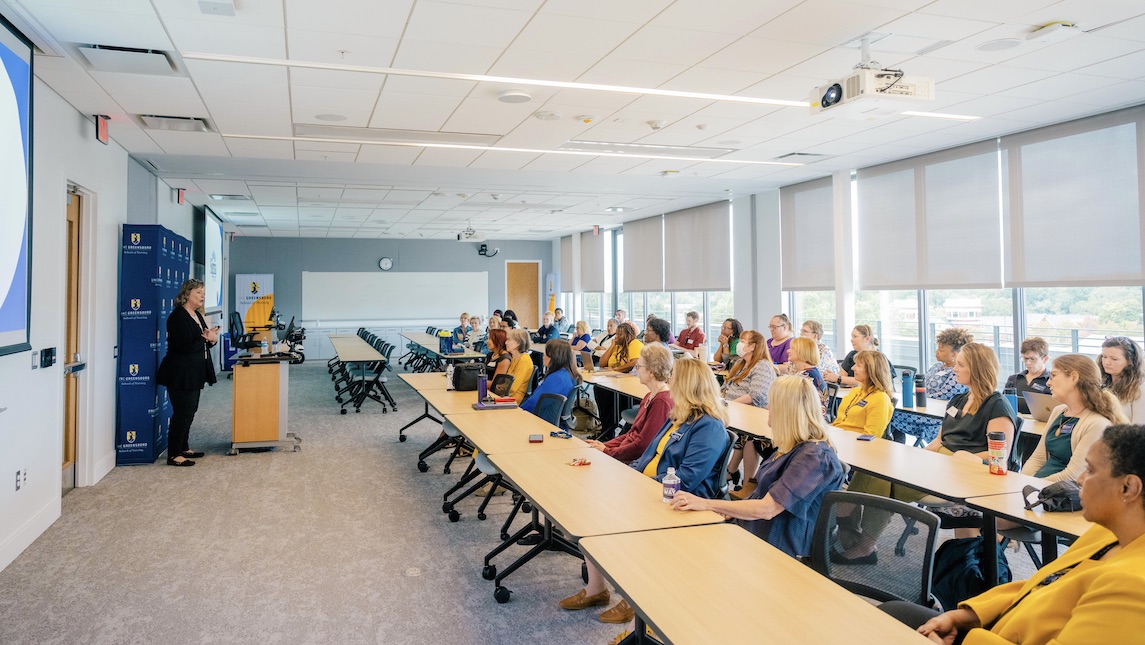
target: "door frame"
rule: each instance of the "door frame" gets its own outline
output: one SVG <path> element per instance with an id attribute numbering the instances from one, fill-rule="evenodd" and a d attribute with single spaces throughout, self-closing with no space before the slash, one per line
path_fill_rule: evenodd
<path id="1" fill-rule="evenodd" d="M 537 259 L 522 259 L 518 260 L 506 259 L 504 265 L 505 288 L 503 301 L 508 305 L 509 297 L 508 299 L 509 291 L 508 285 L 509 279 L 509 263 L 535 263 L 537 267 L 537 291 L 538 295 L 537 310 L 537 315 L 538 327 L 543 318 L 544 309 L 540 299 L 544 297 L 543 269 L 541 260 Z"/>
<path id="2" fill-rule="evenodd" d="M 96 323 L 93 293 L 96 277 L 95 245 L 93 238 L 98 228 L 96 224 L 98 217 L 98 194 L 75 182 L 67 181 L 64 192 L 75 192 L 81 198 L 79 259 L 78 346 L 88 365 L 77 379 L 76 398 L 76 435 L 75 484 L 77 488 L 95 485 L 95 462 L 96 455 L 93 402 L 94 398 L 94 368 L 100 364 L 102 356 L 96 353 L 94 327 Z M 118 303 L 118 284 L 116 283 L 115 302 Z M 66 252 L 66 238 L 63 242 Z"/>

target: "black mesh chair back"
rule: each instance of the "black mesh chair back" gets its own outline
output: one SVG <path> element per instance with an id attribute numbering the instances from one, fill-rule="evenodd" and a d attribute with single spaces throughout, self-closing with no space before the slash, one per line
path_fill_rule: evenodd
<path id="1" fill-rule="evenodd" d="M 502 374 L 495 377 L 489 387 L 489 391 L 498 396 L 508 396 L 515 380 L 514 376 L 507 374 Z"/>
<path id="2" fill-rule="evenodd" d="M 826 494 L 820 508 L 814 532 L 809 564 L 823 575 L 852 592 L 881 602 L 899 600 L 926 605 L 931 603 L 931 588 L 932 566 L 939 523 L 937 516 L 916 506 L 885 497 L 856 492 L 834 491 Z M 832 549 L 840 553 L 853 544 L 859 533 L 862 515 L 880 512 L 889 516 L 889 523 L 877 543 L 876 562 L 864 564 L 841 564 L 831 560 Z M 908 544 L 896 546 L 896 540 L 906 525 L 910 519 L 924 539 L 911 540 Z"/>
<path id="3" fill-rule="evenodd" d="M 721 469 L 717 474 L 722 484 L 719 492 L 722 498 L 727 499 L 729 495 L 731 483 L 726 474 L 728 472 L 734 452 L 734 446 L 737 440 L 737 434 L 732 430 L 726 429 L 728 440 L 720 460 L 717 460 L 716 468 Z"/>
<path id="4" fill-rule="evenodd" d="M 567 400 L 565 396 L 553 393 L 543 393 L 540 396 L 534 409 L 534 415 L 556 426 L 559 426 L 561 415 Z"/>
<path id="5" fill-rule="evenodd" d="M 542 365 L 535 365 L 526 394 L 531 394 L 539 384 L 543 373 Z"/>
<path id="6" fill-rule="evenodd" d="M 578 390 L 591 384 L 582 383 L 573 388 L 569 393 L 560 415 L 560 427 L 565 429 L 573 427 L 573 410 L 577 401 Z"/>
<path id="7" fill-rule="evenodd" d="M 829 422 L 833 422 L 837 416 L 839 383 L 827 383 L 827 397 L 825 418 Z"/>

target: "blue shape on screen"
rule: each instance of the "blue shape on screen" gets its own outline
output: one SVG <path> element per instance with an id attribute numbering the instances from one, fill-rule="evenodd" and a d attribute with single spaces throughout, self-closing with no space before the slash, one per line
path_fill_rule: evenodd
<path id="1" fill-rule="evenodd" d="M 19 260 L 15 269 L 11 286 L 4 302 L 0 304 L 0 332 L 20 331 L 26 328 L 27 320 L 26 316 L 28 255 L 27 242 L 27 229 L 25 225 L 25 232 L 20 252 Z"/>
<path id="2" fill-rule="evenodd" d="M 29 147 L 29 135 L 28 126 L 30 122 L 29 113 L 30 65 L 6 47 L 0 44 L 0 56 L 8 75 L 10 83 L 14 90 L 19 112 L 23 146 L 24 150 L 25 164 L 27 164 Z"/>

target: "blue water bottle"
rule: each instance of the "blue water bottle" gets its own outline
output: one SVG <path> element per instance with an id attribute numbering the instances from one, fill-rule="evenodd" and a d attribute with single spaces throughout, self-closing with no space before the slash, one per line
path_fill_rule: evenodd
<path id="1" fill-rule="evenodd" d="M 486 373 L 479 374 L 479 377 L 477 387 L 478 399 L 478 403 L 482 403 L 486 400 L 488 392 L 488 382 Z"/>
<path id="2" fill-rule="evenodd" d="M 908 370 L 903 370 L 901 377 L 902 383 L 901 391 L 902 395 L 902 404 L 903 408 L 915 408 L 915 393 L 913 373 Z"/>

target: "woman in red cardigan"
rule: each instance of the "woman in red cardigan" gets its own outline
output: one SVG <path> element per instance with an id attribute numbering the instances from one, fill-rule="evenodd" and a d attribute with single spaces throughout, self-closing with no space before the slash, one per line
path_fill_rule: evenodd
<path id="1" fill-rule="evenodd" d="M 674 406 L 668 387 L 668 380 L 672 372 L 673 360 L 670 351 L 662 345 L 646 345 L 636 363 L 637 374 L 641 383 L 650 390 L 642 400 L 632 428 L 627 432 L 607 442 L 587 441 L 589 445 L 624 463 L 629 463 L 639 458 L 666 421 Z"/>

